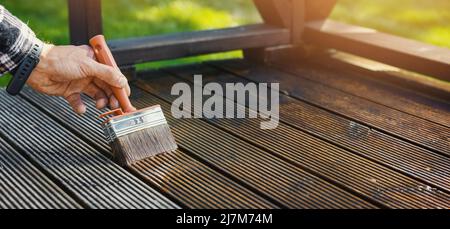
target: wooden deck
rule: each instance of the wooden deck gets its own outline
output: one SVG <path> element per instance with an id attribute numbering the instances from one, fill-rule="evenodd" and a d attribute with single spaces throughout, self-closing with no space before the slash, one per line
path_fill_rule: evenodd
<path id="1" fill-rule="evenodd" d="M 63 99 L 38 94 L 27 88 L 18 97 L 11 97 L 2 90 L 0 108 L 4 111 L 0 118 L 0 208 L 446 208 L 450 208 L 450 103 L 402 87 L 375 80 L 359 72 L 341 70 L 311 62 L 293 65 L 265 66 L 243 60 L 229 60 L 164 69 L 160 71 L 140 72 L 133 86 L 133 103 L 140 108 L 161 103 L 180 148 L 176 153 L 157 156 L 126 168 L 118 166 L 111 157 L 97 118 L 101 111 L 97 111 L 90 100 L 87 114 L 81 117 L 74 114 Z M 169 92 L 175 82 L 192 83 L 193 74 L 203 74 L 203 83 L 214 82 L 221 84 L 233 82 L 279 82 L 281 91 L 280 100 L 280 126 L 273 130 L 260 130 L 260 119 L 173 119 L 169 106 L 175 98 Z M 238 109 L 249 109 L 238 104 Z"/>

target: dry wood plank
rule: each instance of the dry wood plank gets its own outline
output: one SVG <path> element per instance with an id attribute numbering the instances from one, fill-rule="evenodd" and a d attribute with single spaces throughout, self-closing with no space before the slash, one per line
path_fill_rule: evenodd
<path id="1" fill-rule="evenodd" d="M 2 101 L 0 108 L 7 111 L 0 118 L 0 134 L 14 147 L 19 150 L 31 160 L 42 171 L 63 189 L 69 193 L 87 208 L 178 208 L 177 205 L 159 193 L 107 158 L 61 126 L 22 98 L 10 96 L 2 89 L 0 95 Z"/>
<path id="2" fill-rule="evenodd" d="M 260 130 L 261 119 L 207 119 L 205 120 L 243 139 L 284 158 L 285 160 L 310 172 L 349 191 L 377 202 L 385 207 L 396 208 L 446 208 L 450 206 L 450 196 L 438 189 L 434 189 L 435 193 L 404 193 L 393 191 L 392 186 L 401 189 L 424 187 L 427 185 L 374 163 L 366 159 L 342 149 L 334 145 L 311 136 L 302 131 L 281 123 L 275 130 Z M 164 99 L 170 103 L 177 97 L 170 94 L 171 86 L 180 80 L 166 74 L 157 74 L 153 72 L 147 76 L 140 75 L 137 85 L 147 91 Z M 237 109 L 244 109 L 248 112 L 243 106 L 237 105 Z M 389 190 L 384 192 L 379 190 Z"/>
<path id="3" fill-rule="evenodd" d="M 156 157 L 144 160 L 135 165 L 128 167 L 132 172 L 141 177 L 154 186 L 158 187 L 161 191 L 177 200 L 185 206 L 189 208 L 277 208 L 278 206 L 269 202 L 251 191 L 189 156 L 184 150 L 178 150 L 176 153 L 159 155 Z M 93 101 L 86 99 L 87 105 L 87 113 L 81 117 L 73 113 L 67 103 L 60 98 L 47 96 L 35 93 L 27 87 L 22 95 L 59 122 L 62 122 L 67 128 L 75 133 L 86 141 L 98 148 L 106 154 L 110 154 L 111 150 L 105 139 L 104 135 L 100 127 L 98 117 L 102 111 L 96 110 Z M 134 91 L 135 96 L 139 96 Z"/>
<path id="4" fill-rule="evenodd" d="M 448 128 L 444 126 L 431 122 L 367 100 L 310 80 L 300 75 L 296 75 L 285 73 L 275 69 L 244 61 L 237 60 L 220 63 L 222 67 L 243 77 L 252 81 L 259 82 L 276 82 L 280 83 L 280 88 L 283 93 L 338 114 L 355 121 L 364 124 L 373 128 L 421 146 L 438 153 L 445 155 L 450 155 L 450 138 Z"/>

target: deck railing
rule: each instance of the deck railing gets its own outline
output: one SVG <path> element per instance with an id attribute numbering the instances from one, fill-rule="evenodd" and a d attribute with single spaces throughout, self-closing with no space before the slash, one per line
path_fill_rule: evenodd
<path id="1" fill-rule="evenodd" d="M 245 56 L 254 57 L 253 53 L 262 53 L 266 47 L 283 46 L 293 48 L 307 44 L 340 50 L 379 61 L 391 65 L 427 75 L 450 82 L 450 49 L 435 46 L 379 32 L 374 30 L 336 22 L 327 19 L 337 0 L 253 0 L 265 23 L 256 25 L 248 25 L 232 28 L 203 31 L 118 40 L 108 42 L 120 66 L 130 66 L 138 63 L 234 50 L 244 50 Z M 89 38 L 102 32 L 101 0 L 68 0 L 69 4 L 70 31 L 71 43 L 76 44 L 86 44 Z"/>

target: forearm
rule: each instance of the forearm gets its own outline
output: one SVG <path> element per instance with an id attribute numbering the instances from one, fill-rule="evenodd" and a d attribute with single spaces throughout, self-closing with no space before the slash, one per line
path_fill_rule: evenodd
<path id="1" fill-rule="evenodd" d="M 36 43 L 41 41 L 37 39 L 33 31 L 25 24 L 20 20 L 14 16 L 0 4 L 0 75 L 10 72 L 14 71 L 20 63 L 31 51 L 32 46 Z"/>

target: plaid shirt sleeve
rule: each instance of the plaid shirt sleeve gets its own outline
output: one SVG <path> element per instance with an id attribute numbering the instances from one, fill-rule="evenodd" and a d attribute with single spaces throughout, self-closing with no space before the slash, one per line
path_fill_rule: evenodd
<path id="1" fill-rule="evenodd" d="M 0 76 L 6 73 L 14 70 L 21 62 L 31 51 L 32 46 L 36 43 L 41 41 L 37 39 L 33 31 L 25 24 L 13 15 L 0 4 Z"/>

